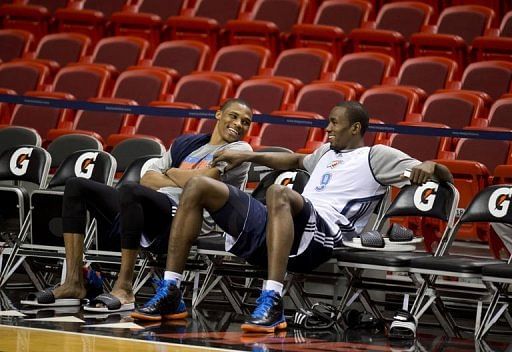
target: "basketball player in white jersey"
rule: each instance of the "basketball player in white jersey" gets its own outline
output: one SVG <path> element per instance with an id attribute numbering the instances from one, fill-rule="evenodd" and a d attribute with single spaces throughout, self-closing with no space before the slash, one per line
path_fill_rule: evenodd
<path id="1" fill-rule="evenodd" d="M 165 280 L 172 282 L 164 291 L 159 290 L 153 299 L 154 304 L 138 310 L 131 316 L 140 319 L 160 319 L 169 316 L 169 311 L 182 305 L 179 287 L 182 272 L 192 244 L 199 233 L 203 209 L 208 210 L 214 220 L 227 234 L 226 249 L 253 264 L 268 267 L 268 276 L 254 312 L 241 328 L 248 332 L 272 332 L 286 327 L 281 296 L 286 269 L 297 272 L 308 272 L 330 258 L 334 247 L 342 245 L 342 238 L 349 239 L 360 233 L 366 224 L 375 206 L 383 196 L 388 185 L 402 186 L 408 183 L 421 184 L 433 177 L 440 181 L 452 181 L 452 176 L 446 167 L 431 161 L 421 162 L 396 149 L 381 145 L 364 147 L 363 137 L 368 125 L 369 117 L 362 105 L 356 102 L 343 102 L 332 109 L 327 128 L 328 142 L 309 155 L 285 153 L 219 152 L 212 162 L 228 162 L 228 168 L 250 161 L 276 169 L 302 168 L 312 174 L 302 194 L 284 186 L 273 185 L 268 188 L 266 195 L 266 206 L 242 191 L 212 179 L 197 177 L 190 180 L 184 190 L 179 208 L 172 224 Z M 402 175 L 407 168 L 411 170 L 410 179 L 405 179 Z"/>

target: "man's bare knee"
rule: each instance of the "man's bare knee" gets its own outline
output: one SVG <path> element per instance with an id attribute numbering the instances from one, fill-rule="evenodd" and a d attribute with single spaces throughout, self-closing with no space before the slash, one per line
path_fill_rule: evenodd
<path id="1" fill-rule="evenodd" d="M 270 209 L 285 207 L 290 207 L 289 189 L 286 187 L 281 185 L 273 184 L 267 190 L 266 195 L 266 199 L 267 207 Z"/>

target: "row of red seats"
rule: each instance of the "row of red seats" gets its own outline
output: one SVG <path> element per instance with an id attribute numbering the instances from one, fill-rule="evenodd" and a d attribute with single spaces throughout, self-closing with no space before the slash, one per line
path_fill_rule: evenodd
<path id="1" fill-rule="evenodd" d="M 71 2 L 71 8 L 56 11 L 58 30 L 84 33 L 91 37 L 94 43 L 102 37 L 110 34 L 139 36 L 148 40 L 150 53 L 162 39 L 192 39 L 206 42 L 214 52 L 221 44 L 236 44 L 245 43 L 262 45 L 270 48 L 274 57 L 282 49 L 289 47 L 318 47 L 328 50 L 337 58 L 344 52 L 379 51 L 391 54 L 399 64 L 408 57 L 424 55 L 443 55 L 455 59 L 461 68 L 465 66 L 475 43 L 477 59 L 510 59 L 510 14 L 505 15 L 499 28 L 490 28 L 495 15 L 493 10 L 482 6 L 466 5 L 447 7 L 440 15 L 436 25 L 429 25 L 434 10 L 429 5 L 419 2 L 399 2 L 384 5 L 380 10 L 375 21 L 368 22 L 372 6 L 369 2 L 361 0 L 331 0 L 322 2 L 312 24 L 304 23 L 309 6 L 307 0 L 258 0 L 249 13 L 243 12 L 248 6 L 239 0 L 219 3 L 212 0 L 198 1 L 193 10 L 188 11 L 186 16 L 170 16 L 165 31 L 162 26 L 163 19 L 169 11 L 179 13 L 184 1 L 174 0 L 172 7 L 168 2 L 146 0 L 135 5 L 129 5 L 125 12 L 116 12 L 111 18 L 113 33 L 96 33 L 103 28 L 96 23 L 87 25 L 83 23 L 85 15 L 97 10 L 75 8 L 87 6 L 87 2 Z M 4 13 L 4 28 L 29 28 L 20 23 L 18 9 L 21 4 L 0 7 L 0 14 Z M 65 26 L 62 17 L 59 22 L 59 13 L 71 17 Z M 9 16 L 9 8 L 16 14 Z M 35 24 L 41 26 L 43 22 L 39 21 Z M 224 27 L 219 25 L 226 22 Z"/>

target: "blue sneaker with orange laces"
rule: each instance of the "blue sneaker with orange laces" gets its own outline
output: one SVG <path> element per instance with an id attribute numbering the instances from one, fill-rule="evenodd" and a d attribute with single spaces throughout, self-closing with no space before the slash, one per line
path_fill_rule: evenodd
<path id="1" fill-rule="evenodd" d="M 131 315 L 133 319 L 157 321 L 164 319 L 183 319 L 187 317 L 188 313 L 185 306 L 180 289 L 176 286 L 176 282 L 173 280 L 161 280 L 159 282 L 156 294 L 140 308 L 136 309 Z"/>
<path id="2" fill-rule="evenodd" d="M 285 329 L 287 325 L 284 314 L 283 302 L 281 296 L 276 292 L 272 290 L 263 290 L 260 296 L 256 301 L 257 305 L 251 316 L 241 327 L 244 332 L 267 333 L 271 333 L 278 329 Z"/>

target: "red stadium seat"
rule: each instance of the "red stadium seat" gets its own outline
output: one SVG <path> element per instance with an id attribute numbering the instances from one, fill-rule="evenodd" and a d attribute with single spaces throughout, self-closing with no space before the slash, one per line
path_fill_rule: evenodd
<path id="1" fill-rule="evenodd" d="M 373 53 L 367 52 L 365 53 L 354 53 L 343 56 L 339 62 L 335 71 L 328 79 L 333 80 L 352 86 L 359 95 L 365 90 L 375 85 L 380 85 L 389 77 L 395 73 L 395 63 L 393 58 L 388 55 L 380 53 Z"/>
<path id="2" fill-rule="evenodd" d="M 57 74 L 52 85 L 48 89 L 55 92 L 64 92 L 72 95 L 78 100 L 86 100 L 92 98 L 109 96 L 111 88 L 111 75 L 109 71 L 103 68 L 89 65 L 76 65 L 62 68 Z"/>
<path id="3" fill-rule="evenodd" d="M 46 35 L 40 40 L 35 52 L 30 52 L 23 56 L 24 61 L 31 60 L 46 65 L 54 72 L 70 63 L 78 62 L 81 58 L 85 56 L 90 43 L 90 39 L 84 35 L 76 33 L 58 33 L 56 34 L 50 34 Z"/>
<path id="4" fill-rule="evenodd" d="M 447 58 L 430 56 L 426 57 L 411 58 L 403 62 L 397 77 L 391 77 L 386 80 L 384 84 L 388 84 L 413 87 L 418 92 L 417 88 L 421 89 L 425 95 L 429 95 L 440 89 L 448 88 L 448 84 L 455 79 L 455 75 L 458 71 L 456 62 Z"/>
<path id="5" fill-rule="evenodd" d="M 333 107 L 337 104 L 347 100 L 354 100 L 356 97 L 356 93 L 353 88 L 338 82 L 317 82 L 304 86 L 298 93 L 294 104 L 290 106 L 289 110 L 315 113 L 327 119 Z"/>
<path id="6" fill-rule="evenodd" d="M 408 115 L 417 111 L 419 99 L 417 95 L 409 89 L 401 87 L 384 86 L 370 89 L 368 90 L 361 96 L 360 101 L 364 106 L 368 112 L 370 117 L 380 120 L 387 124 L 396 124 L 404 120 Z"/>
<path id="7" fill-rule="evenodd" d="M 108 33 L 107 29 L 110 24 L 110 18 L 113 13 L 122 10 L 130 0 L 84 0 L 82 1 L 71 1 L 67 8 L 57 10 L 55 16 L 57 27 L 59 32 L 73 32 L 85 34 L 90 37 L 93 46 Z"/>
<path id="8" fill-rule="evenodd" d="M 59 128 L 48 130 L 47 139 L 51 141 L 63 135 L 77 133 L 90 135 L 96 137 L 103 145 L 110 134 L 118 133 L 127 126 L 133 126 L 137 118 L 130 114 L 111 111 L 93 111 L 79 110 L 72 124 L 68 124 Z M 113 104 L 128 105 L 138 105 L 134 100 L 113 98 L 93 98 L 88 101 L 95 103 Z"/>
<path id="9" fill-rule="evenodd" d="M 292 38 L 294 47 L 309 47 L 323 49 L 331 52 L 331 53 L 336 60 L 340 58 L 344 50 L 346 43 L 346 37 L 353 29 L 361 27 L 363 23 L 368 21 L 373 6 L 368 1 L 360 0 L 328 0 L 322 2 L 317 11 L 313 24 L 305 23 L 294 25 L 292 29 Z"/>
<path id="10" fill-rule="evenodd" d="M 487 7 L 472 5 L 462 5 L 445 8 L 440 16 L 437 25 L 429 27 L 421 33 L 415 34 L 411 37 L 411 41 L 414 51 L 414 56 L 427 56 L 431 55 L 444 56 L 451 58 L 457 62 L 461 71 L 467 63 L 467 56 L 474 38 L 481 36 L 489 29 L 494 17 L 494 11 Z"/>
<path id="11" fill-rule="evenodd" d="M 141 61 L 140 65 L 163 69 L 177 79 L 180 77 L 187 75 L 195 71 L 201 71 L 208 65 L 210 58 L 210 48 L 205 44 L 200 42 L 188 40 L 177 40 L 173 41 L 167 41 L 160 44 L 155 51 L 152 59 L 148 59 Z"/>
<path id="12" fill-rule="evenodd" d="M 443 124 L 453 128 L 460 129 L 471 125 L 485 127 L 486 123 L 482 123 L 480 119 L 484 112 L 484 101 L 479 97 L 470 93 L 453 91 L 455 92 L 445 92 L 434 94 L 428 97 L 423 106 L 423 110 L 421 114 L 412 114 L 407 117 L 407 121 L 416 122 L 422 121 L 423 122 Z"/>
<path id="13" fill-rule="evenodd" d="M 348 37 L 352 40 L 355 52 L 365 51 L 382 52 L 393 56 L 398 66 L 407 56 L 410 38 L 413 33 L 420 32 L 422 28 L 428 24 L 433 11 L 429 5 L 419 2 L 410 1 L 387 4 L 382 7 L 379 12 L 375 22 L 368 23 L 362 28 L 354 29 Z M 407 17 L 407 21 L 403 20 Z"/>
<path id="14" fill-rule="evenodd" d="M 309 48 L 297 48 L 295 49 L 289 49 L 281 52 L 276 61 L 272 69 L 267 69 L 263 72 L 263 76 L 271 76 L 276 78 L 288 80 L 299 90 L 304 84 L 308 84 L 325 76 L 331 68 L 332 60 L 332 55 L 328 52 L 321 49 Z"/>
<path id="15" fill-rule="evenodd" d="M 151 52 L 155 49 L 160 42 L 162 29 L 167 19 L 171 16 L 178 16 L 181 12 L 186 0 L 141 0 L 136 4 L 130 6 L 123 11 L 112 14 L 111 19 L 114 29 L 115 36 L 116 35 L 141 37 L 149 42 L 149 48 Z"/>
<path id="16" fill-rule="evenodd" d="M 23 95 L 26 91 L 41 90 L 49 75 L 49 70 L 47 66 L 38 63 L 30 62 L 23 62 L 11 62 L 0 65 L 0 88 L 8 89 L 12 89 L 18 94 Z"/>
<path id="17" fill-rule="evenodd" d="M 0 17 L 2 17 L 2 27 L 6 29 L 18 29 L 25 30 L 33 34 L 36 42 L 42 37 L 48 33 L 53 20 L 53 13 L 59 8 L 65 8 L 69 1 L 70 0 L 27 0 L 29 1 L 17 2 L 0 6 Z"/>
<path id="18" fill-rule="evenodd" d="M 228 35 L 228 40 L 230 44 L 255 44 L 262 45 L 269 48 L 276 57 L 282 46 L 282 40 L 286 41 L 288 34 L 291 30 L 293 25 L 303 22 L 308 2 L 304 0 L 257 0 L 250 13 L 242 15 L 240 20 L 232 20 L 227 22 L 226 27 Z"/>
<path id="19" fill-rule="evenodd" d="M 501 99 L 497 100 L 492 106 L 487 119 L 489 127 L 498 127 L 503 128 L 512 129 L 512 97 L 508 97 Z"/>
<path id="20" fill-rule="evenodd" d="M 0 61 L 5 63 L 17 58 L 21 58 L 25 53 L 27 53 L 33 40 L 33 37 L 31 33 L 23 30 L 11 29 L 0 29 Z"/>
<path id="21" fill-rule="evenodd" d="M 475 53 L 476 61 L 491 60 L 505 60 L 512 61 L 512 10 L 503 17 L 499 29 L 489 29 L 484 36 L 476 37 L 473 42 L 473 49 Z"/>
<path id="22" fill-rule="evenodd" d="M 206 43 L 215 52 L 219 46 L 223 32 L 222 28 L 228 20 L 232 20 L 237 19 L 240 13 L 243 10 L 244 0 L 225 0 L 221 1 L 215 0 L 198 0 L 192 9 L 190 9 L 181 16 L 171 16 L 166 23 L 168 36 L 171 40 L 182 39 L 197 40 Z"/>
<path id="23" fill-rule="evenodd" d="M 106 38 L 99 41 L 90 57 L 84 57 L 81 63 L 88 63 L 103 66 L 117 73 L 124 71 L 130 66 L 137 65 L 144 57 L 149 44 L 146 40 L 140 38 L 128 36 L 126 37 L 119 36 Z"/>
<path id="24" fill-rule="evenodd" d="M 242 81 L 257 75 L 265 68 L 269 65 L 271 54 L 269 50 L 263 47 L 249 44 L 242 44 L 238 45 L 233 45 L 224 47 L 219 50 L 215 56 L 210 71 L 224 74 L 232 80 L 237 87 Z"/>
<path id="25" fill-rule="evenodd" d="M 141 68 L 123 72 L 117 79 L 113 89 L 112 96 L 114 98 L 130 99 L 135 101 L 141 105 L 148 105 L 150 102 L 158 100 L 168 100 L 168 95 L 170 86 L 172 79 L 170 75 L 160 70 L 151 68 Z"/>

